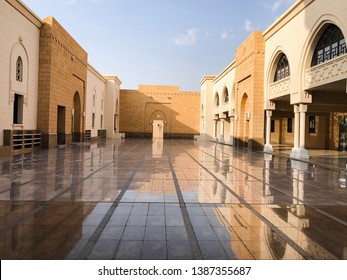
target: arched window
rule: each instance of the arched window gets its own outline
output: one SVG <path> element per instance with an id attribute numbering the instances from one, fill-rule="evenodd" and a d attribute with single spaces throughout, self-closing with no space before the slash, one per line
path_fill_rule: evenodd
<path id="1" fill-rule="evenodd" d="M 330 24 L 323 33 L 318 42 L 314 52 L 311 64 L 312 67 L 316 65 L 320 64 L 346 53 L 346 44 L 345 39 L 341 30 L 334 24 Z"/>
<path id="2" fill-rule="evenodd" d="M 275 82 L 290 76 L 290 69 L 289 65 L 288 60 L 285 54 L 282 54 L 282 55 L 277 65 L 276 71 L 275 73 L 274 82 Z"/>
<path id="3" fill-rule="evenodd" d="M 23 80 L 23 62 L 21 57 L 20 56 L 17 58 L 16 65 L 16 81 L 22 82 Z"/>
<path id="4" fill-rule="evenodd" d="M 219 97 L 218 93 L 216 93 L 215 98 L 215 105 L 218 106 L 219 106 Z"/>
<path id="5" fill-rule="evenodd" d="M 224 93 L 224 103 L 228 103 L 229 101 L 229 95 L 228 90 L 229 89 L 225 88 Z"/>

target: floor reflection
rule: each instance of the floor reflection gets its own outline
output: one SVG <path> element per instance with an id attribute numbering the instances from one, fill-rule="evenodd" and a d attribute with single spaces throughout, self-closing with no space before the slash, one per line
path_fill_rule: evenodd
<path id="1" fill-rule="evenodd" d="M 321 259 L 347 259 L 347 195 L 345 185 L 345 173 L 313 164 L 294 161 L 279 157 L 247 152 L 212 143 L 199 144 L 186 140 L 157 140 L 131 139 L 37 151 L 33 153 L 0 159 L 0 259 Z"/>

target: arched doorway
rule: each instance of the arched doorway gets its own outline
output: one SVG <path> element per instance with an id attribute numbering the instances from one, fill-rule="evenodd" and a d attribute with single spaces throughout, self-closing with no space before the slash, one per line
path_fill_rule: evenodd
<path id="1" fill-rule="evenodd" d="M 164 137 L 165 131 L 166 133 L 167 118 L 164 112 L 157 110 L 152 113 L 150 118 L 150 122 L 152 125 L 152 138 L 163 139 Z"/>
<path id="2" fill-rule="evenodd" d="M 81 105 L 80 96 L 78 92 L 76 92 L 73 99 L 73 106 L 72 113 L 73 111 L 72 118 L 72 141 L 75 142 L 81 142 Z"/>
<path id="3" fill-rule="evenodd" d="M 245 147 L 246 148 L 248 147 L 249 129 L 249 119 L 250 115 L 248 107 L 248 96 L 245 92 L 244 94 L 241 101 L 240 123 L 240 133 L 241 145 Z"/>

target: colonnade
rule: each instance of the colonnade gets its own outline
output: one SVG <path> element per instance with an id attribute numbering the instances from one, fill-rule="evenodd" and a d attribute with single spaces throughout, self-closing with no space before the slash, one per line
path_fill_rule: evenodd
<path id="1" fill-rule="evenodd" d="M 218 141 L 220 143 L 228 143 L 229 145 L 233 145 L 234 141 L 234 116 L 230 116 L 232 117 L 229 117 L 230 124 L 229 125 L 229 135 L 225 135 L 226 125 L 226 118 L 228 117 L 215 118 L 214 120 L 213 135 L 213 139 L 214 141 Z M 218 124 L 219 126 L 219 136 L 218 133 Z"/>
<path id="2" fill-rule="evenodd" d="M 307 104 L 295 104 L 293 109 L 294 113 L 294 146 L 291 152 L 291 158 L 305 159 L 309 158 L 308 152 L 305 148 L 306 126 L 306 122 Z M 264 150 L 266 152 L 272 152 L 273 148 L 271 144 L 271 121 L 273 110 L 266 110 L 266 131 L 265 136 L 266 134 Z"/>

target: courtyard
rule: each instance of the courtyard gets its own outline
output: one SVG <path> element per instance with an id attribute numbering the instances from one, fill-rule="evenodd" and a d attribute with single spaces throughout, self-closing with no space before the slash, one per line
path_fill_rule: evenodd
<path id="1" fill-rule="evenodd" d="M 41 259 L 99 260 L 116 259 L 124 260 L 157 259 L 251 260 L 258 259 L 347 259 L 347 222 L 346 153 L 335 152 L 312 156 L 309 162 L 290 160 L 283 151 L 271 155 L 260 152 L 253 152 L 211 142 L 200 143 L 192 140 L 122 139 L 89 144 L 83 143 L 48 149 L 39 149 L 32 153 L 0 158 L 0 259 Z"/>

